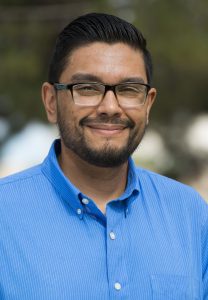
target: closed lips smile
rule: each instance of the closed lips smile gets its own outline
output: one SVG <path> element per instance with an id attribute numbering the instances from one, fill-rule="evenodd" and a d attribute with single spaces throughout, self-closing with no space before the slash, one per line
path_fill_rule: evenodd
<path id="1" fill-rule="evenodd" d="M 128 128 L 122 124 L 87 124 L 87 128 L 88 127 L 94 131 L 102 134 L 114 134 L 122 132 L 125 128 Z"/>
<path id="2" fill-rule="evenodd" d="M 107 130 L 111 131 L 112 130 L 121 130 L 127 128 L 124 125 L 120 124 L 88 124 L 87 126 L 94 129 L 103 130 Z"/>

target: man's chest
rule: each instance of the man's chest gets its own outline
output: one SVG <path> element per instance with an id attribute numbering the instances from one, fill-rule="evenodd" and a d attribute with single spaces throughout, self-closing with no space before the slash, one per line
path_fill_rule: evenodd
<path id="1" fill-rule="evenodd" d="M 105 227 L 91 216 L 86 216 L 81 220 L 72 214 L 67 221 L 61 223 L 58 219 L 45 218 L 30 222 L 24 221 L 9 225 L 8 234 L 3 241 L 1 249 L 0 294 L 2 299 L 32 299 L 58 299 L 62 300 L 69 299 L 99 299 L 103 300 L 114 299 L 148 299 L 169 300 L 178 299 L 200 299 L 199 271 L 197 264 L 199 260 L 199 253 L 194 248 L 187 231 L 187 235 L 178 231 L 178 227 L 173 224 L 169 229 L 163 220 L 150 220 L 141 214 L 137 222 L 131 220 L 131 216 L 108 219 Z"/>

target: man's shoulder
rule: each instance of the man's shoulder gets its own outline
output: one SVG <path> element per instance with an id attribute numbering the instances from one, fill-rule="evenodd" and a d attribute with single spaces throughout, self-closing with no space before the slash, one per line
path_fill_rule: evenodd
<path id="1" fill-rule="evenodd" d="M 171 199 L 174 199 L 175 201 L 184 199 L 188 202 L 188 199 L 202 199 L 198 192 L 192 187 L 186 184 L 180 182 L 176 180 L 149 170 L 141 168 L 137 168 L 137 172 L 139 180 L 144 188 L 146 186 L 150 187 L 148 188 L 152 187 L 152 189 L 163 197 Z"/>
<path id="2" fill-rule="evenodd" d="M 194 188 L 178 181 L 151 171 L 141 168 L 137 168 L 137 172 L 142 191 L 146 198 L 148 199 L 152 198 L 152 201 L 157 203 L 160 207 L 165 207 L 177 213 L 181 213 L 183 212 L 185 216 L 187 213 L 193 217 L 200 216 L 202 223 L 205 223 L 208 218 L 208 206 L 204 199 L 200 195 Z"/>
<path id="3" fill-rule="evenodd" d="M 136 168 L 138 176 L 142 179 L 142 180 L 151 182 L 154 186 L 156 184 L 162 186 L 160 187 L 164 186 L 167 188 L 173 188 L 186 190 L 189 192 L 195 192 L 195 190 L 191 187 L 174 179 L 171 178 L 149 170 L 142 168 Z"/>
<path id="4" fill-rule="evenodd" d="M 42 174 L 41 169 L 41 165 L 37 165 L 30 168 L 24 170 L 7 176 L 2 178 L 0 178 L 0 191 L 8 188 L 9 189 L 13 188 L 11 187 L 17 185 L 20 185 L 18 186 L 28 183 L 26 182 L 33 180 L 35 176 L 36 177 Z"/>

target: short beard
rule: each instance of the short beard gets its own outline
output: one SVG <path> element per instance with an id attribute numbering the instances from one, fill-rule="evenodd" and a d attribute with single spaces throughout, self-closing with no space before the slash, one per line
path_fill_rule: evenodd
<path id="1" fill-rule="evenodd" d="M 130 156 L 136 149 L 140 143 L 144 135 L 146 127 L 145 124 L 143 129 L 141 129 L 141 134 L 137 138 L 137 133 L 134 129 L 134 124 L 129 120 L 129 125 L 132 129 L 132 133 L 131 133 L 127 142 L 123 147 L 119 149 L 115 147 L 113 147 L 106 141 L 105 145 L 100 149 L 93 149 L 89 144 L 84 136 L 80 131 L 78 127 L 77 131 L 69 126 L 61 116 L 60 112 L 58 111 L 57 125 L 58 125 L 60 135 L 63 142 L 66 147 L 72 151 L 82 159 L 90 164 L 100 167 L 108 168 L 117 167 L 121 165 L 127 161 Z M 88 123 L 88 119 L 82 119 L 80 122 L 80 127 Z M 109 122 L 111 123 L 119 123 L 119 121 L 114 119 Z"/>

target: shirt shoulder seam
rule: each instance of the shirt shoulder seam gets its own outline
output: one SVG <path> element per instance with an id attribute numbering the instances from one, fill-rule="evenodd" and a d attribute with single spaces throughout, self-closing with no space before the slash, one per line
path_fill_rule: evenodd
<path id="1" fill-rule="evenodd" d="M 33 178 L 31 177 L 41 176 L 42 174 L 40 170 L 38 173 L 30 174 L 32 175 L 27 175 L 23 177 L 18 178 L 14 178 L 8 179 L 8 182 L 6 179 L 1 182 L 1 179 L 0 182 L 0 187 L 3 186 L 5 186 L 9 184 L 15 183 L 15 182 L 27 180 Z"/>

